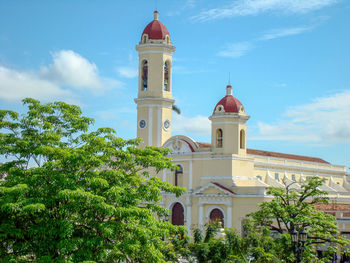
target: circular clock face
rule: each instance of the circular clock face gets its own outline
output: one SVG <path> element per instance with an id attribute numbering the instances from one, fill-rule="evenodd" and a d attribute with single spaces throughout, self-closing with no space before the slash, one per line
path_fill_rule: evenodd
<path id="1" fill-rule="evenodd" d="M 167 130 L 169 129 L 170 125 L 170 121 L 169 120 L 165 120 L 163 124 L 164 129 Z"/>
<path id="2" fill-rule="evenodd" d="M 142 129 L 146 127 L 146 121 L 144 120 L 140 120 L 139 123 L 139 127 Z"/>

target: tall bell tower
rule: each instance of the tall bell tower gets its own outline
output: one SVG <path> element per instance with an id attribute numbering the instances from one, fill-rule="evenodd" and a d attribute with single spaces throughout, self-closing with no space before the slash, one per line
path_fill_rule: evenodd
<path id="1" fill-rule="evenodd" d="M 162 146 L 165 141 L 171 137 L 171 133 L 172 123 L 171 118 L 174 101 L 172 98 L 172 55 L 175 49 L 171 42 L 169 33 L 166 27 L 159 20 L 159 13 L 154 10 L 154 20 L 147 25 L 143 32 L 139 44 L 135 47 L 139 54 L 139 68 L 138 97 L 134 100 L 137 105 L 137 136 L 143 139 L 142 147 L 147 146 Z"/>
<path id="2" fill-rule="evenodd" d="M 251 117 L 247 115 L 241 102 L 233 96 L 233 90 L 231 85 L 227 85 L 226 90 L 226 96 L 221 99 L 216 105 L 211 116 L 208 118 L 211 122 L 211 127 L 212 133 L 211 137 L 212 147 L 212 151 L 217 154 L 229 154 L 245 156 L 247 151 L 246 144 L 246 137 L 247 129 L 246 122 Z"/>

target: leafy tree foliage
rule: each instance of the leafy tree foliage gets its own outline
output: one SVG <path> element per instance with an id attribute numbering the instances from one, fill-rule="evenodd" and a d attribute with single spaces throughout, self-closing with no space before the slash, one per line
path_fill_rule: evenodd
<path id="1" fill-rule="evenodd" d="M 246 241 L 232 229 L 221 229 L 221 222 L 217 222 L 215 223 L 206 224 L 204 234 L 201 229 L 194 229 L 193 233 L 193 238 L 191 242 L 186 237 L 182 239 L 178 240 L 177 239 L 173 240 L 175 250 L 180 253 L 182 257 L 187 259 L 189 262 L 208 263 L 206 262 L 215 263 L 249 263 L 249 258 Z M 179 249 L 180 246 L 182 250 Z"/>
<path id="2" fill-rule="evenodd" d="M 166 168 L 174 169 L 166 155 L 168 150 L 154 147 L 138 148 L 139 140 L 124 140 L 116 136 L 115 131 L 109 128 L 101 128 L 95 131 L 88 131 L 94 119 L 84 117 L 79 107 L 61 102 L 43 104 L 33 99 L 24 99 L 24 104 L 28 106 L 28 111 L 22 115 L 12 111 L 0 110 L 0 155 L 3 162 L 0 166 L 0 261 L 5 262 L 136 262 L 165 262 L 164 258 L 170 259 L 174 256 L 171 252 L 172 245 L 164 241 L 182 229 L 162 220 L 156 220 L 166 214 L 167 210 L 158 205 L 163 191 L 180 195 L 184 189 L 175 187 L 154 177 L 150 177 L 150 172 L 157 172 Z"/>
<path id="3" fill-rule="evenodd" d="M 250 219 L 246 225 L 247 238 L 255 240 L 256 245 L 251 248 L 252 255 L 256 258 L 266 257 L 264 262 L 278 262 L 277 258 L 283 262 L 295 262 L 295 256 L 293 253 L 293 245 L 290 234 L 294 230 L 299 232 L 303 229 L 307 232 L 308 236 L 304 251 L 302 255 L 304 262 L 328 262 L 331 258 L 334 252 L 350 243 L 340 235 L 335 217 L 325 213 L 316 209 L 314 205 L 321 203 L 328 203 L 327 192 L 318 189 L 324 183 L 324 179 L 313 177 L 301 186 L 301 190 L 293 189 L 294 183 L 288 185 L 284 188 L 277 188 L 273 187 L 268 190 L 268 194 L 274 196 L 273 200 L 261 204 L 259 210 L 249 215 Z M 327 247 L 327 252 L 324 259 L 317 259 L 317 249 L 323 246 Z M 273 238 L 271 235 L 271 229 L 273 232 Z"/>

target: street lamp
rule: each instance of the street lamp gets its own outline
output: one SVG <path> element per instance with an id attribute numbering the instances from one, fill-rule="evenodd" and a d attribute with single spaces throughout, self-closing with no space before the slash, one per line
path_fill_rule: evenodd
<path id="1" fill-rule="evenodd" d="M 294 254 L 297 254 L 297 259 L 296 263 L 301 263 L 301 255 L 305 248 L 305 244 L 307 239 L 307 234 L 305 230 L 303 229 L 298 233 L 294 228 L 290 233 L 293 244 L 293 250 Z"/>

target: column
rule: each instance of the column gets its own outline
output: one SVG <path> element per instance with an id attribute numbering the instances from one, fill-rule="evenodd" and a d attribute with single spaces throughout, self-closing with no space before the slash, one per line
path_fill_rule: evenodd
<path id="1" fill-rule="evenodd" d="M 229 228 L 232 228 L 232 205 L 228 205 L 230 206 L 227 206 L 227 226 L 225 227 Z"/>
<path id="2" fill-rule="evenodd" d="M 200 229 L 204 228 L 203 227 L 203 214 L 204 210 L 203 208 L 203 204 L 200 204 L 199 207 L 199 213 L 198 224 Z"/>

